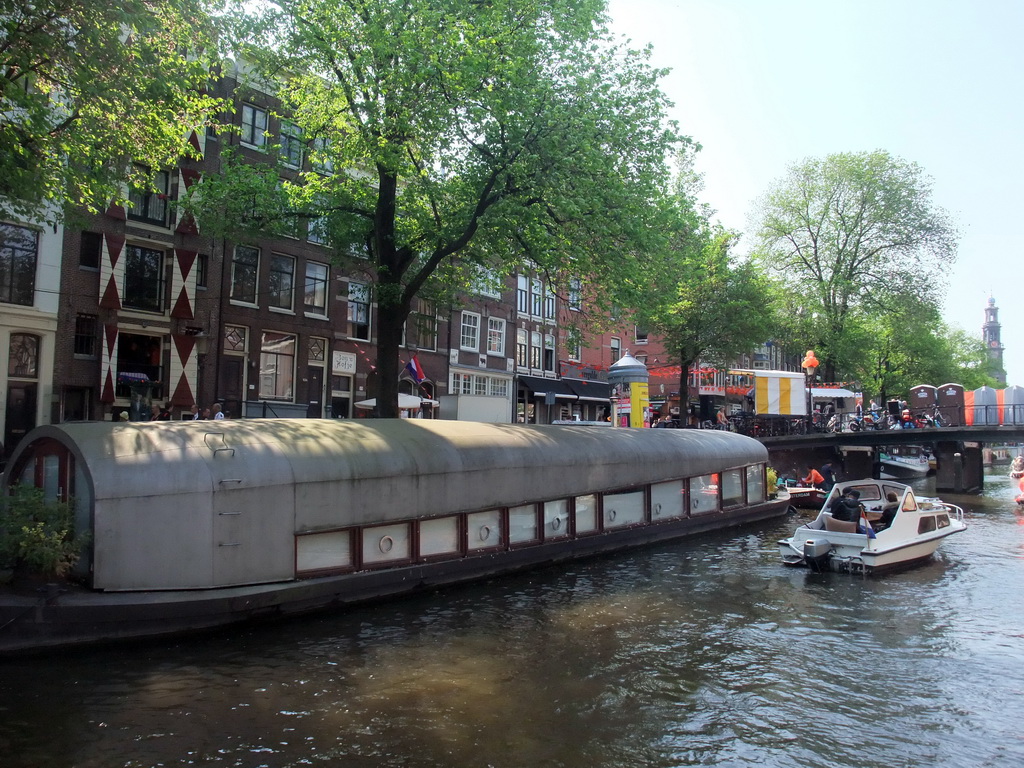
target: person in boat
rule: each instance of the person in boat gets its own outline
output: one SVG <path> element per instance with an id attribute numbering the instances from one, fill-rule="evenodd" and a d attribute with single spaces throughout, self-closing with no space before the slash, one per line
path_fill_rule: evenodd
<path id="1" fill-rule="evenodd" d="M 820 468 L 820 473 L 823 478 L 823 482 L 822 486 L 825 491 L 831 491 L 831 490 L 835 484 L 835 477 L 832 462 L 828 461 Z"/>
<path id="2" fill-rule="evenodd" d="M 1013 478 L 1019 478 L 1024 477 L 1024 456 L 1018 455 L 1012 460 L 1010 470 L 1010 476 Z"/>
<path id="3" fill-rule="evenodd" d="M 847 489 L 842 495 L 835 498 L 827 507 L 822 509 L 816 519 L 805 527 L 817 530 L 826 530 L 825 518 L 830 515 L 834 520 L 853 522 L 859 524 L 862 512 L 862 507 L 859 501 L 860 493 L 854 489 Z"/>
<path id="4" fill-rule="evenodd" d="M 808 473 L 806 477 L 801 478 L 801 483 L 805 486 L 820 488 L 824 488 L 825 479 L 819 471 L 812 466 L 808 465 Z"/>
<path id="5" fill-rule="evenodd" d="M 876 531 L 883 530 L 891 525 L 899 509 L 899 498 L 895 492 L 889 491 L 886 496 L 886 502 L 882 508 L 882 513 L 880 519 L 873 524 Z"/>
<path id="6" fill-rule="evenodd" d="M 862 507 L 859 501 L 860 495 L 859 491 L 851 488 L 846 490 L 843 495 L 835 499 L 830 506 L 829 511 L 834 519 L 849 522 L 859 523 L 862 513 Z"/>

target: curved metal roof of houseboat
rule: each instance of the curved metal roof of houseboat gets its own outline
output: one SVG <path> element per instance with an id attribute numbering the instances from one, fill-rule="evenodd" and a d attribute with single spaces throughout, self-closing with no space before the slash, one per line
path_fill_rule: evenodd
<path id="1" fill-rule="evenodd" d="M 229 486 L 255 488 L 295 483 L 297 511 L 307 504 L 342 503 L 364 511 L 356 516 L 380 520 L 380 510 L 399 505 L 401 518 L 504 505 L 514 498 L 541 500 L 622 488 L 768 461 L 766 448 L 756 440 L 726 431 L 618 428 L 593 426 L 543 426 L 436 420 L 243 419 L 239 420 L 138 423 L 80 422 L 38 427 L 24 439 L 7 466 L 12 474 L 40 440 L 51 439 L 63 444 L 77 459 L 79 470 L 90 484 L 93 501 L 207 493 Z M 346 499 L 337 497 L 338 484 L 347 482 Z M 323 495 L 311 489 L 322 486 Z"/>

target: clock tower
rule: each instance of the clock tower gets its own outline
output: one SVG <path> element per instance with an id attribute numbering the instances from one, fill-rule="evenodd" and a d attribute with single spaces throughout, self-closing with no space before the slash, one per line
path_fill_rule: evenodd
<path id="1" fill-rule="evenodd" d="M 995 304 L 994 298 L 989 297 L 985 310 L 985 321 L 982 329 L 983 341 L 988 353 L 989 358 L 993 365 L 993 374 L 1000 384 L 1006 385 L 1006 375 L 1003 365 L 1003 354 L 1004 348 L 1000 339 L 1001 326 L 998 320 L 998 309 Z"/>

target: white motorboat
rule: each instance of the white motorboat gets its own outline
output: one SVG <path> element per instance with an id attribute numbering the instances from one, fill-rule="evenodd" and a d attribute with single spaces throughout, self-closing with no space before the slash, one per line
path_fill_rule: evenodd
<path id="1" fill-rule="evenodd" d="M 883 479 L 909 480 L 921 478 L 927 475 L 931 468 L 927 454 L 920 446 L 912 445 L 886 447 L 879 452 L 879 460 L 882 464 L 880 474 Z"/>
<path id="2" fill-rule="evenodd" d="M 826 501 L 821 514 L 812 522 L 798 527 L 790 538 L 778 541 L 784 565 L 805 566 L 814 570 L 865 573 L 906 566 L 931 557 L 946 536 L 965 530 L 962 508 L 935 498 L 917 497 L 909 486 L 889 480 L 866 479 L 836 484 Z M 859 491 L 862 517 L 860 524 L 836 519 L 830 514 L 831 505 L 849 489 Z"/>

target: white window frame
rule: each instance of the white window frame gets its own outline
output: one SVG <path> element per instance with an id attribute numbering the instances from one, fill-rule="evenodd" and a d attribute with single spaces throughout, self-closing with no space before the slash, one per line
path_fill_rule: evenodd
<path id="1" fill-rule="evenodd" d="M 460 349 L 467 351 L 478 352 L 480 347 L 480 314 L 464 311 L 463 310 L 460 325 Z"/>
<path id="2" fill-rule="evenodd" d="M 487 318 L 487 354 L 495 356 L 505 357 L 505 346 L 506 324 L 504 318 L 491 316 Z"/>
<path id="3" fill-rule="evenodd" d="M 369 284 L 350 280 L 348 284 L 348 308 L 347 313 L 349 337 L 360 340 L 367 341 L 371 339 L 371 296 Z M 353 325 L 366 325 L 365 337 L 353 335 Z M 365 312 L 365 318 L 362 318 L 362 312 Z"/>
<path id="4" fill-rule="evenodd" d="M 302 135 L 302 128 L 291 121 L 282 121 L 280 129 L 280 157 L 283 164 L 287 167 L 297 169 L 302 167 L 303 152 Z"/>
<path id="5" fill-rule="evenodd" d="M 260 149 L 266 145 L 266 135 L 269 124 L 269 116 L 268 111 L 250 104 L 243 104 L 241 112 L 241 125 L 240 134 L 242 144 Z"/>
<path id="6" fill-rule="evenodd" d="M 330 279 L 330 269 L 328 265 L 313 261 L 306 261 L 303 299 L 303 305 L 305 313 L 320 317 L 327 317 L 328 302 Z M 311 302 L 310 296 L 314 297 Z M 318 269 L 323 271 L 318 273 Z"/>
<path id="7" fill-rule="evenodd" d="M 291 312 L 294 308 L 295 280 L 296 259 L 286 254 L 272 253 L 267 294 L 268 307 L 273 311 Z M 274 286 L 274 278 L 278 275 L 287 275 L 287 285 Z M 286 264 L 290 266 L 290 270 L 281 269 L 280 267 Z"/>

